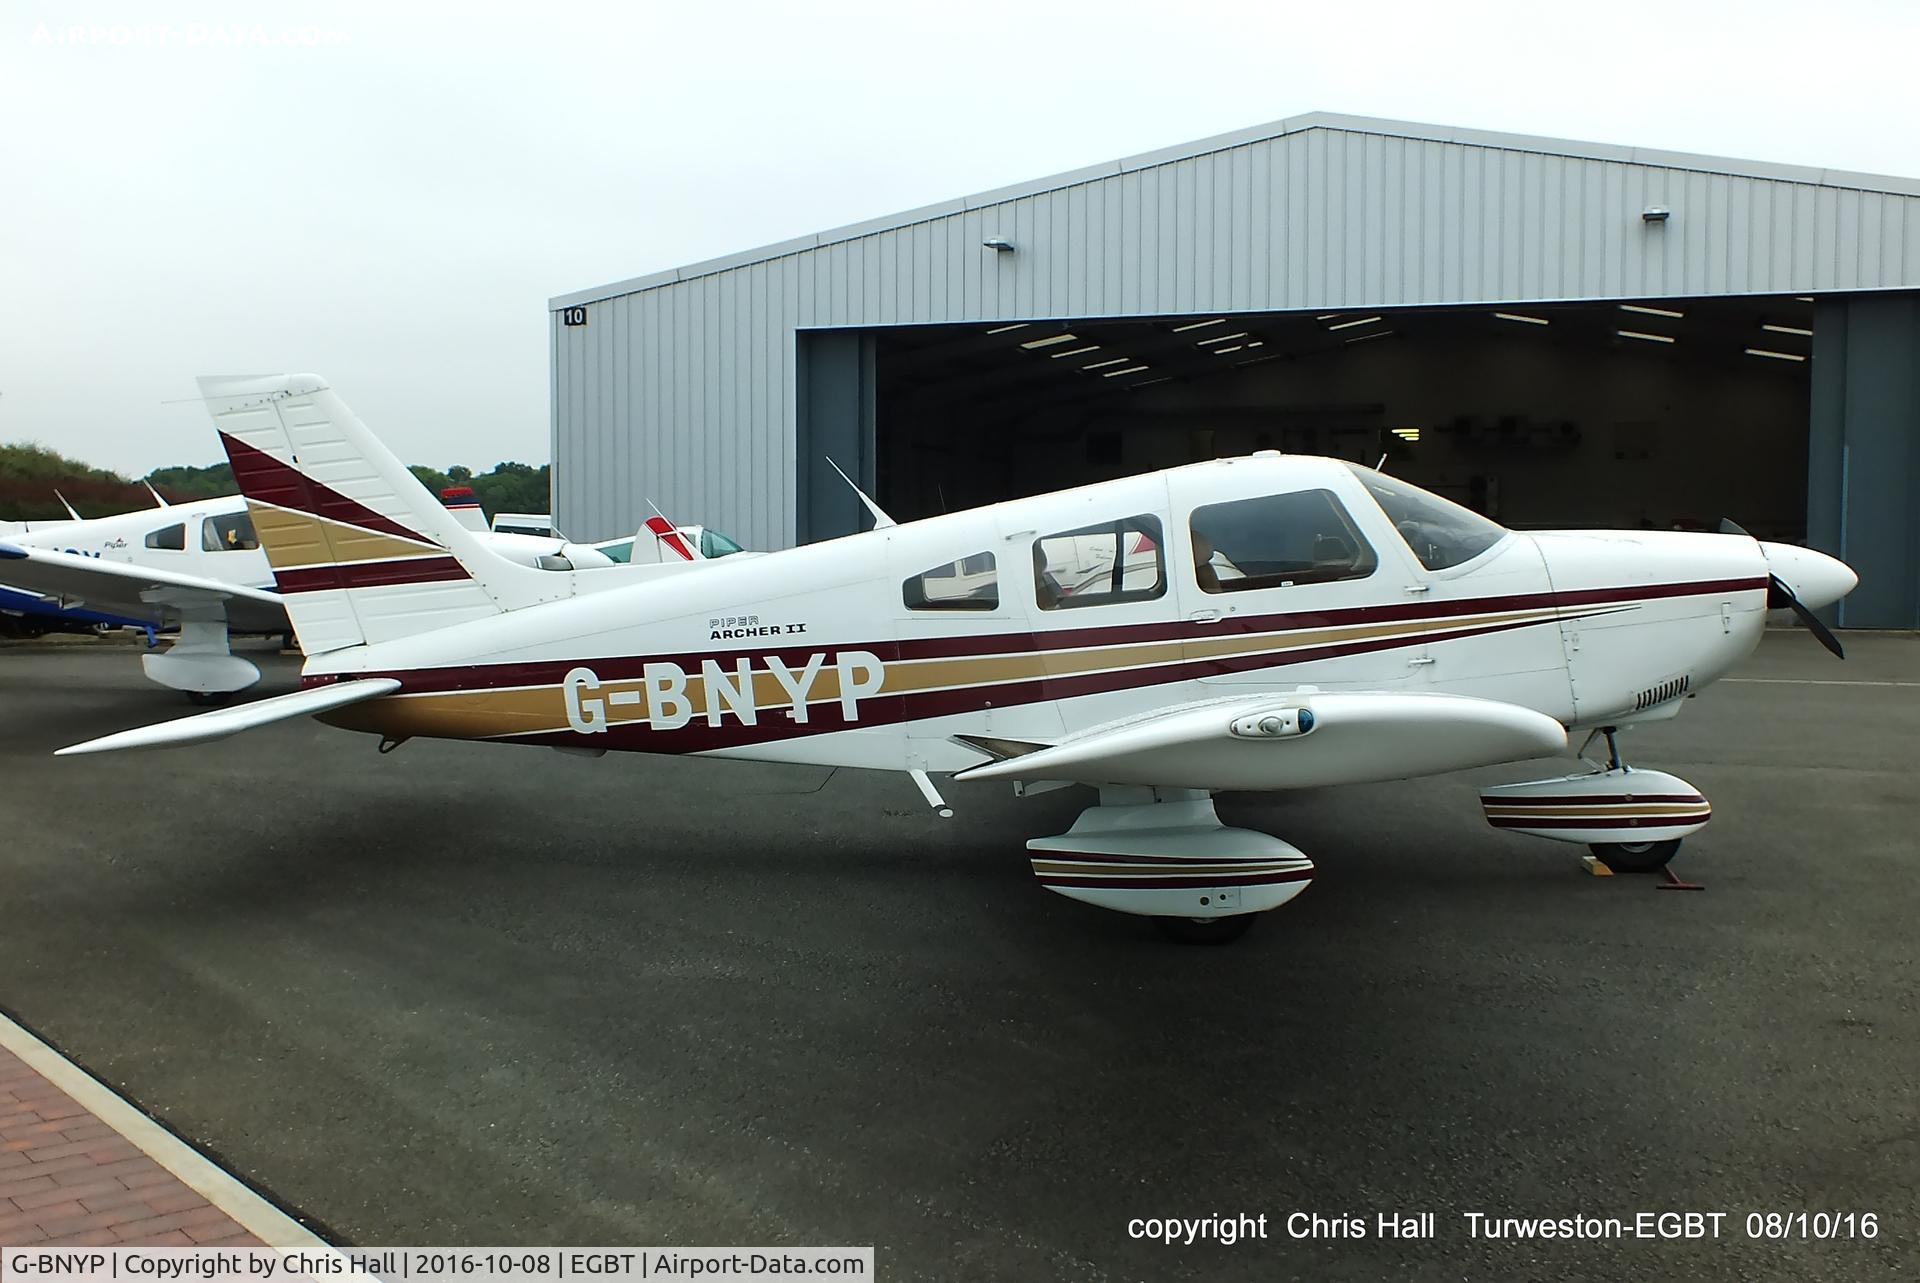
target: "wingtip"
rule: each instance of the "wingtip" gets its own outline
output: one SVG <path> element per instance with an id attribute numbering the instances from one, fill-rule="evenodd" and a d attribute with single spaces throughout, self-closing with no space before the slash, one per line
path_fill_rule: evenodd
<path id="1" fill-rule="evenodd" d="M 26 559 L 29 555 L 26 549 L 8 543 L 0 542 L 0 559 L 19 560 Z"/>

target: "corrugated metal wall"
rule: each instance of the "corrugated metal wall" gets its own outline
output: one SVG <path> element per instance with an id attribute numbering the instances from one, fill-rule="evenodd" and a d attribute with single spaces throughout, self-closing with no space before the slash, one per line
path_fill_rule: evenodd
<path id="1" fill-rule="evenodd" d="M 1710 158 L 1670 158 L 1601 147 L 1581 157 L 1528 148 L 1526 140 L 1433 131 L 1427 138 L 1302 122 L 1287 132 L 1113 164 L 856 228 L 553 301 L 555 515 L 575 538 L 607 537 L 634 529 L 650 497 L 677 521 L 707 521 L 762 549 L 793 542 L 796 330 L 800 328 L 1470 303 L 1920 288 L 1920 183 L 1909 192 L 1845 185 L 1845 177 L 1775 166 L 1723 173 Z M 587 326 L 562 326 L 562 304 L 585 304 Z M 1673 210 L 1669 223 L 1645 224 L 1640 211 L 1655 204 Z M 983 249 L 990 235 L 1012 240 L 1013 254 Z"/>

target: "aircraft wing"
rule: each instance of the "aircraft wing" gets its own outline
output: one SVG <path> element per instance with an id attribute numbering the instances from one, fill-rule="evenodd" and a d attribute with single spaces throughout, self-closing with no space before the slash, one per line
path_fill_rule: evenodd
<path id="1" fill-rule="evenodd" d="M 229 628 L 245 632 L 281 632 L 290 627 L 284 601 L 272 591 L 152 567 L 0 542 L 0 583 L 49 598 L 64 607 L 83 606 L 94 611 L 145 620 L 161 626 L 183 618 L 224 618 Z"/>
<path id="2" fill-rule="evenodd" d="M 279 696 L 121 732 L 58 749 L 55 756 L 80 755 L 121 750 L 168 747 L 220 739 L 248 729 L 298 717 L 309 716 L 390 693 L 400 688 L 400 680 L 392 678 L 366 678 L 307 688 Z"/>
<path id="3" fill-rule="evenodd" d="M 955 779 L 1069 780 L 1082 783 L 1260 791 L 1391 780 L 1566 753 L 1566 729 L 1552 717 L 1517 705 L 1473 697 L 1432 693 L 1314 691 L 1246 696 L 1182 705 L 1096 727 L 1051 744 L 960 738 L 999 759 L 957 772 Z"/>

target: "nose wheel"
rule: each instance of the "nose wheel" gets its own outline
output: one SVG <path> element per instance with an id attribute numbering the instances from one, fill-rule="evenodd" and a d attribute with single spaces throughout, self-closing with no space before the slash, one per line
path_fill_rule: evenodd
<path id="1" fill-rule="evenodd" d="M 1249 929 L 1257 915 L 1252 912 L 1223 917 L 1205 918 L 1158 916 L 1152 918 L 1156 927 L 1167 939 L 1180 944 L 1193 945 L 1223 945 L 1238 940 Z"/>
<path id="2" fill-rule="evenodd" d="M 1615 872 L 1628 873 L 1655 873 L 1666 867 L 1681 847 L 1682 838 L 1673 838 L 1668 840 L 1627 843 L 1589 843 L 1589 851 Z"/>

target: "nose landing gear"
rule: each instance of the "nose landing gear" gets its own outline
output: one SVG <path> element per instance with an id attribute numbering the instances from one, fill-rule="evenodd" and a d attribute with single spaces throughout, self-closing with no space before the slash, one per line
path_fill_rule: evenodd
<path id="1" fill-rule="evenodd" d="M 1697 789 L 1675 775 L 1632 768 L 1621 759 L 1613 726 L 1595 732 L 1604 737 L 1608 751 L 1607 765 L 1587 773 L 1484 789 L 1480 798 L 1488 822 L 1493 826 L 1558 841 L 1581 844 L 1616 872 L 1654 873 L 1668 866 L 1684 839 L 1704 826 L 1711 818 L 1711 805 Z"/>

